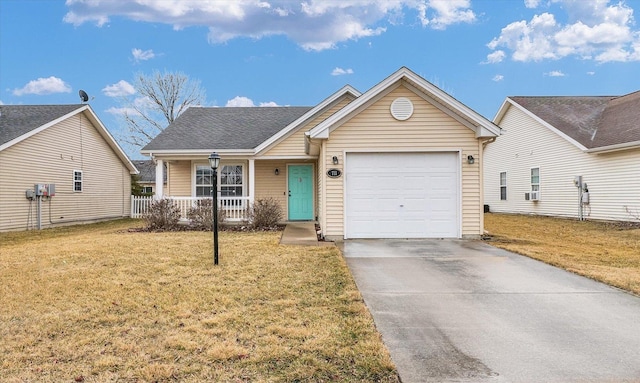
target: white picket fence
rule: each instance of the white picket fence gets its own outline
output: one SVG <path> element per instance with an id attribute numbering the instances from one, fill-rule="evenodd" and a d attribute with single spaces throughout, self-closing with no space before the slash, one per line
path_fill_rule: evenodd
<path id="1" fill-rule="evenodd" d="M 220 197 L 218 201 L 218 208 L 225 211 L 225 221 L 236 222 L 247 221 L 247 211 L 250 204 L 249 197 Z M 212 199 L 209 197 L 166 197 L 164 198 L 170 200 L 179 207 L 181 215 L 181 220 L 187 220 L 188 213 L 191 208 L 197 206 L 198 201 Z M 155 197 L 131 196 L 131 218 L 143 218 L 148 211 Z"/>

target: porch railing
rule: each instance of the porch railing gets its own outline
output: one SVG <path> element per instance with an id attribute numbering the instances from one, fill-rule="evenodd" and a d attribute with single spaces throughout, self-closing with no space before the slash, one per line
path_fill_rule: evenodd
<path id="1" fill-rule="evenodd" d="M 224 210 L 225 214 L 225 220 L 231 222 L 239 222 L 248 220 L 247 213 L 249 205 L 249 197 L 219 197 L 219 209 Z M 191 208 L 197 206 L 198 201 L 210 199 L 210 197 L 163 197 L 172 201 L 179 208 L 181 216 L 181 220 L 188 220 L 188 213 Z M 154 200 L 154 197 L 148 197 L 132 196 L 131 201 L 131 218 L 143 218 L 148 211 Z"/>

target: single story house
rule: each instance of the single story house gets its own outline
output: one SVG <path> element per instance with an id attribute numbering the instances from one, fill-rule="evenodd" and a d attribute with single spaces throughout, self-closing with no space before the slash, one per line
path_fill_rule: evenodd
<path id="1" fill-rule="evenodd" d="M 135 165 L 139 172 L 136 178 L 138 183 L 141 187 L 141 192 L 145 195 L 151 195 L 155 194 L 156 170 L 156 166 L 153 160 L 132 160 L 133 164 Z M 163 186 L 166 187 L 166 169 L 163 174 Z"/>
<path id="2" fill-rule="evenodd" d="M 484 192 L 485 202 L 493 212 L 535 214 L 585 219 L 635 221 L 640 219 L 640 91 L 621 96 L 583 97 L 510 97 L 505 100 L 493 121 L 504 130 L 503 135 L 486 149 L 484 166 L 485 178 Z"/>
<path id="3" fill-rule="evenodd" d="M 131 175 L 138 173 L 136 168 L 92 110 L 88 104 L 70 105 L 0 105 L 0 231 L 20 230 L 125 217 L 130 216 L 131 194 Z"/>
<path id="4" fill-rule="evenodd" d="M 488 120 L 407 68 L 402 67 L 363 94 L 347 85 L 314 107 L 269 107 L 237 108 L 191 107 L 140 151 L 157 162 L 156 178 L 161 181 L 165 162 L 168 174 L 166 189 L 156 188 L 156 196 L 197 199 L 210 196 L 212 187 L 211 169 L 207 160 L 210 153 L 217 152 L 221 157 L 219 180 L 220 207 L 229 210 L 246 207 L 256 200 L 270 197 L 279 202 L 288 221 L 313 220 L 318 222 L 324 236 L 330 239 L 365 238 L 446 238 L 479 237 L 483 232 L 482 159 L 485 144 L 499 135 L 500 129 Z"/>

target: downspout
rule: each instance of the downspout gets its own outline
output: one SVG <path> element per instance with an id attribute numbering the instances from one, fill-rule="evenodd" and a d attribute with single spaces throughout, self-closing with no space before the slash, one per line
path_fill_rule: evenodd
<path id="1" fill-rule="evenodd" d="M 310 153 L 310 149 L 311 145 L 317 146 L 321 148 L 321 145 L 316 143 L 312 141 L 310 136 L 306 133 L 305 134 L 305 154 L 309 155 Z"/>
<path id="2" fill-rule="evenodd" d="M 483 151 L 487 144 L 494 143 L 497 138 L 498 137 L 493 137 L 489 139 L 483 141 L 482 144 Z"/>
<path id="3" fill-rule="evenodd" d="M 480 232 L 481 239 L 485 235 L 484 220 L 484 151 L 487 145 L 496 141 L 497 136 L 484 140 L 482 140 L 480 147 L 481 150 L 480 155 L 481 160 L 479 165 L 480 167 L 479 171 L 481 192 L 480 193 L 480 206 L 482 210 L 480 216 L 481 234 Z"/>

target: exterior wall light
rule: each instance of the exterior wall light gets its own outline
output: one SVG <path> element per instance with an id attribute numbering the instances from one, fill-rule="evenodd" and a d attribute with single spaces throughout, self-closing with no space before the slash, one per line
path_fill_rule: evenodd
<path id="1" fill-rule="evenodd" d="M 275 168 L 274 173 L 276 176 L 279 175 L 279 169 L 277 168 Z"/>
<path id="2" fill-rule="evenodd" d="M 332 161 L 334 165 L 338 165 L 339 163 L 338 158 L 337 156 L 333 156 Z"/>
<path id="3" fill-rule="evenodd" d="M 474 164 L 475 162 L 475 160 L 473 156 L 468 154 L 467 159 L 468 164 Z"/>

